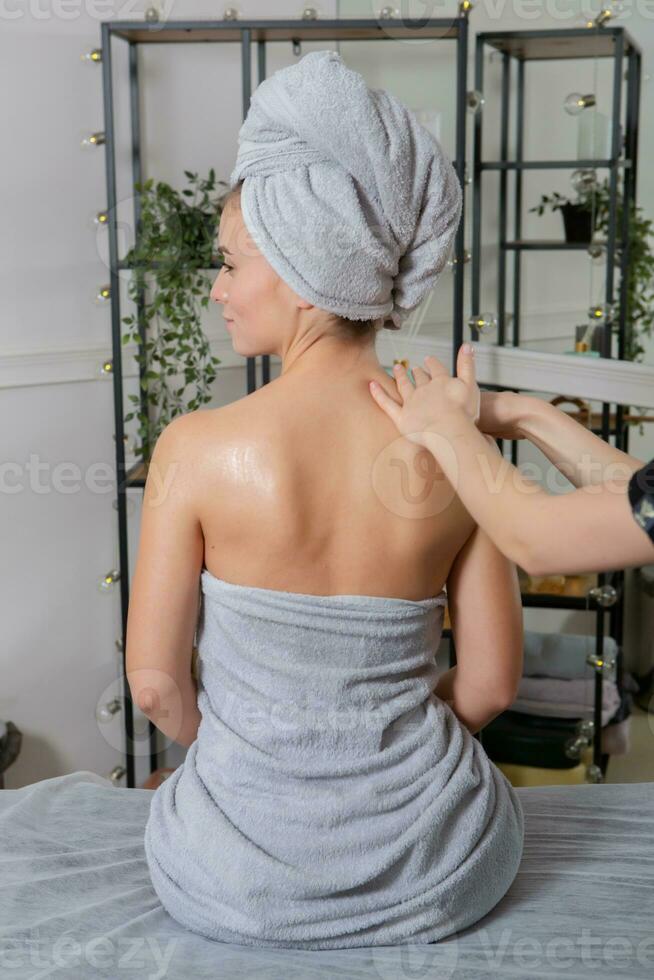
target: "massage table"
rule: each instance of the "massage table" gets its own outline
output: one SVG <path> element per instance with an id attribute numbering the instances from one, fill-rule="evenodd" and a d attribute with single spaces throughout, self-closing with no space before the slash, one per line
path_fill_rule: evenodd
<path id="1" fill-rule="evenodd" d="M 504 898 L 477 924 L 436 943 L 325 950 L 276 949 L 215 942 L 181 927 L 163 908 L 150 883 L 143 847 L 143 832 L 153 794 L 152 790 L 120 788 L 90 771 L 79 771 L 0 792 L 0 977 L 15 980 L 43 978 L 131 977 L 174 980 L 197 978 L 279 978 L 285 980 L 424 977 L 481 980 L 488 977 L 509 978 L 651 978 L 654 974 L 654 783 L 561 785 L 516 788 L 525 813 L 525 846 L 519 872 Z"/>

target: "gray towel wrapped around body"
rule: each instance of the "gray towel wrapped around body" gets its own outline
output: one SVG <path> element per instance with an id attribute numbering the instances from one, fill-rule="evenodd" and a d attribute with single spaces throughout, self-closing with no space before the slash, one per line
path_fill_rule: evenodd
<path id="1" fill-rule="evenodd" d="M 276 272 L 298 295 L 318 307 L 353 320 L 384 318 L 384 325 L 397 329 L 432 289 L 450 257 L 462 211 L 463 194 L 457 173 L 433 135 L 401 101 L 383 89 L 369 89 L 362 75 L 346 66 L 338 52 L 323 50 L 308 53 L 295 64 L 275 72 L 257 86 L 239 136 L 238 156 L 230 178 L 232 188 L 243 179 L 241 206 L 244 222 L 255 244 Z"/>
<path id="2" fill-rule="evenodd" d="M 524 839 L 523 813 L 515 790 L 452 710 L 432 693 L 438 674 L 434 657 L 441 635 L 446 593 L 420 601 L 361 595 L 317 596 L 232 584 L 202 571 L 202 603 L 198 631 L 198 704 L 203 718 L 183 764 L 154 792 L 145 834 L 145 850 L 154 889 L 168 913 L 188 929 L 221 942 L 316 949 L 437 941 L 479 920 L 504 896 L 519 869 Z"/>

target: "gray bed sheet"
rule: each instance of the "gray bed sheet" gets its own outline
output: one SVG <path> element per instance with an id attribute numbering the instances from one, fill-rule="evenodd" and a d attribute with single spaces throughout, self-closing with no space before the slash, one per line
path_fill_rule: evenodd
<path id="1" fill-rule="evenodd" d="M 249 947 L 212 941 L 183 928 L 165 912 L 150 883 L 142 839 L 152 797 L 150 790 L 119 788 L 90 771 L 80 771 L 0 793 L 0 977 L 4 980 L 93 977 L 186 980 L 193 978 L 277 978 L 287 980 L 362 978 L 366 980 L 520 978 L 651 978 L 654 974 L 654 783 L 609 784 L 517 788 L 525 815 L 525 845 L 521 866 L 510 889 L 496 907 L 475 925 L 434 944 L 412 944 L 318 951 Z"/>

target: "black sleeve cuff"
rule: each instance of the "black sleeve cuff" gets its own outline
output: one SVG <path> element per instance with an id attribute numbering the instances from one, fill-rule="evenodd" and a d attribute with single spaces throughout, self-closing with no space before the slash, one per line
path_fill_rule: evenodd
<path id="1" fill-rule="evenodd" d="M 634 519 L 645 531 L 654 544 L 654 459 L 633 474 L 628 485 L 628 496 Z"/>

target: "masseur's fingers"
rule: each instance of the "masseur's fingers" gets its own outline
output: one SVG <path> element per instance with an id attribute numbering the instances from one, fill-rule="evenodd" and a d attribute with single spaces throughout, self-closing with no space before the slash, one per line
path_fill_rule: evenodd
<path id="1" fill-rule="evenodd" d="M 426 355 L 424 361 L 426 368 L 432 379 L 439 376 L 449 377 L 449 372 L 443 363 L 433 355 Z"/>
<path id="2" fill-rule="evenodd" d="M 400 394 L 403 400 L 410 395 L 414 388 L 413 384 L 408 376 L 406 369 L 402 363 L 396 363 L 393 367 L 394 377 Z"/>
<path id="3" fill-rule="evenodd" d="M 458 351 L 457 360 L 457 377 L 463 381 L 468 385 L 472 386 L 476 383 L 474 358 L 472 346 L 466 351 L 466 345 L 462 344 Z"/>
<path id="4" fill-rule="evenodd" d="M 418 366 L 412 367 L 412 373 L 415 379 L 416 383 L 416 387 L 419 387 L 430 382 L 431 377 L 427 371 Z"/>
<path id="5" fill-rule="evenodd" d="M 402 407 L 390 397 L 379 383 L 372 381 L 368 384 L 370 392 L 377 404 L 382 408 L 399 429 L 400 418 Z"/>

